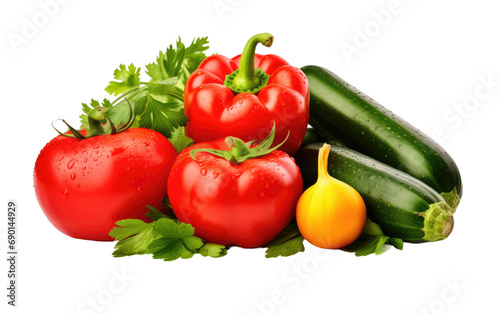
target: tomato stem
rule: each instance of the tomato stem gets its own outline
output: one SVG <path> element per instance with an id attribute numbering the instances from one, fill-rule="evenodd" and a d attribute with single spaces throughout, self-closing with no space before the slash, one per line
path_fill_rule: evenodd
<path id="1" fill-rule="evenodd" d="M 225 141 L 230 150 L 202 149 L 194 149 L 190 151 L 190 156 L 196 161 L 196 153 L 203 152 L 211 154 L 225 159 L 234 164 L 239 164 L 249 159 L 261 157 L 266 155 L 277 149 L 287 141 L 289 132 L 285 140 L 281 143 L 271 148 L 275 135 L 275 124 L 273 121 L 273 128 L 267 137 L 261 142 L 258 145 L 254 146 L 257 141 L 253 141 L 245 142 L 238 138 L 232 137 L 226 137 Z"/>
<path id="2" fill-rule="evenodd" d="M 87 131 L 87 135 L 85 136 L 79 131 L 74 128 L 61 118 L 61 120 L 68 128 L 71 134 L 66 134 L 61 132 L 56 128 L 52 122 L 52 126 L 56 131 L 56 132 L 63 136 L 76 138 L 81 140 L 87 138 L 95 136 L 104 135 L 110 135 L 122 132 L 131 127 L 135 119 L 135 115 L 132 106 L 129 101 L 125 98 L 130 110 L 130 115 L 128 121 L 122 125 L 117 128 L 110 118 L 105 114 L 108 108 L 99 106 L 92 109 L 88 114 L 88 123 L 89 127 Z"/>

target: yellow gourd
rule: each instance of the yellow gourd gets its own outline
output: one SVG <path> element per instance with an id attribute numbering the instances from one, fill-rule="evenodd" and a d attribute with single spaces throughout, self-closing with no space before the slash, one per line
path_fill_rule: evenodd
<path id="1" fill-rule="evenodd" d="M 364 201 L 357 191 L 349 185 L 330 176 L 327 170 L 330 145 L 324 144 L 319 152 L 318 161 L 318 179 L 316 183 L 305 191 L 300 198 L 297 205 L 296 218 L 299 229 L 304 238 L 312 244 L 318 247 L 330 249 L 334 249 L 341 248 L 350 244 L 360 235 L 365 223 L 366 217 L 366 209 Z"/>

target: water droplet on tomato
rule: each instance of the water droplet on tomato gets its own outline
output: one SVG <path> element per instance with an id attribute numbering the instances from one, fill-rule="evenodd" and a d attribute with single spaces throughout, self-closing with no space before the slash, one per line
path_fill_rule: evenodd
<path id="1" fill-rule="evenodd" d="M 68 192 L 69 194 L 68 189 L 65 189 L 63 193 L 63 196 L 66 200 L 68 197 Z"/>
<path id="2" fill-rule="evenodd" d="M 82 170 L 86 170 L 86 169 L 85 165 L 83 168 L 82 166 Z"/>
<path id="3" fill-rule="evenodd" d="M 67 167 L 68 169 L 72 169 L 75 163 L 74 159 L 72 159 L 68 162 Z"/>
<path id="4" fill-rule="evenodd" d="M 137 189 L 138 192 L 141 192 L 142 190 L 143 189 L 139 186 Z"/>
<path id="5" fill-rule="evenodd" d="M 71 180 L 75 180 L 76 176 L 76 174 L 74 173 L 70 175 Z"/>
<path id="6" fill-rule="evenodd" d="M 92 148 L 97 149 L 99 148 L 99 145 L 97 145 Z"/>
<path id="7" fill-rule="evenodd" d="M 219 171 L 215 171 L 213 176 L 215 180 L 220 174 L 220 172 Z"/>
<path id="8" fill-rule="evenodd" d="M 98 161 L 98 157 L 94 157 L 93 160 L 94 161 Z"/>
<path id="9" fill-rule="evenodd" d="M 143 142 L 143 145 L 146 147 L 150 146 L 150 142 L 146 140 L 147 141 Z"/>
<path id="10" fill-rule="evenodd" d="M 200 171 L 200 173 L 203 177 L 204 176 L 207 174 L 207 169 L 206 168 L 202 168 Z"/>

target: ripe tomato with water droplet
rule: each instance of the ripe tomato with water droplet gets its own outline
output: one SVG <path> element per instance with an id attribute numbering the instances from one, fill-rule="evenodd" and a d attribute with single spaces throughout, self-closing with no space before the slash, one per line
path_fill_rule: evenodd
<path id="1" fill-rule="evenodd" d="M 194 149 L 230 150 L 224 139 L 212 142 L 196 144 L 182 151 L 172 167 L 168 182 L 168 196 L 175 215 L 180 221 L 191 224 L 195 229 L 195 234 L 206 241 L 226 245 L 235 245 L 247 248 L 259 247 L 267 243 L 277 236 L 293 218 L 296 204 L 302 192 L 302 179 L 299 169 L 291 157 L 282 151 L 276 150 L 266 155 L 256 158 L 248 159 L 239 164 L 235 164 L 225 159 L 206 152 L 195 152 L 196 161 L 189 154 Z"/>
<path id="2" fill-rule="evenodd" d="M 145 205 L 150 205 L 158 209 L 162 209 L 161 200 L 166 195 L 168 175 L 178 153 L 166 137 L 150 129 L 133 128 L 113 135 L 101 135 L 80 140 L 59 135 L 49 142 L 41 151 L 35 163 L 34 174 L 34 188 L 40 206 L 51 223 L 60 231 L 72 237 L 91 240 L 112 241 L 109 233 L 117 221 L 124 219 L 138 219 L 147 220 L 144 214 L 149 211 Z"/>

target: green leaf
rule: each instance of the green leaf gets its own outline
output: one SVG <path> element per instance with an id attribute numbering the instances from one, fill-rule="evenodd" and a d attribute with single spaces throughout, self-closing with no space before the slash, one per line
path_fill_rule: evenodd
<path id="1" fill-rule="evenodd" d="M 378 224 L 374 223 L 371 219 L 367 218 L 365 224 L 363 228 L 362 233 L 366 235 L 379 236 L 384 236 L 384 234 L 382 230 Z"/>
<path id="2" fill-rule="evenodd" d="M 289 240 L 281 244 L 276 245 L 269 247 L 266 251 L 265 258 L 271 258 L 281 256 L 285 257 L 293 255 L 297 253 L 302 252 L 305 250 L 303 243 L 304 238 L 299 236 L 288 239 Z"/>
<path id="3" fill-rule="evenodd" d="M 280 256 L 284 257 L 293 255 L 297 253 L 302 252 L 305 250 L 303 243 L 304 238 L 302 236 L 297 226 L 295 221 L 293 221 L 272 241 L 265 246 L 267 247 L 266 254 L 266 258 L 272 258 Z"/>
<path id="4" fill-rule="evenodd" d="M 135 103 L 135 109 L 136 113 L 139 117 L 138 125 L 141 127 L 149 128 L 161 133 L 168 138 L 171 136 L 171 132 L 177 127 L 186 125 L 187 120 L 182 107 L 179 107 L 179 104 L 175 102 L 163 102 L 155 98 L 147 92 L 146 95 L 138 99 Z"/>
<path id="5" fill-rule="evenodd" d="M 110 109 L 105 113 L 116 126 L 126 124 L 130 116 L 129 107 L 127 101 L 133 106 L 136 118 L 131 127 L 143 127 L 155 130 L 169 138 L 175 129 L 186 125 L 187 119 L 184 114 L 183 108 L 184 94 L 184 86 L 187 79 L 206 56 L 204 51 L 208 49 L 208 37 L 196 38 L 187 48 L 179 38 L 174 46 L 170 45 L 165 52 L 160 51 L 156 61 L 146 66 L 146 73 L 151 77 L 151 81 L 147 83 L 140 81 L 140 69 L 131 63 L 128 67 L 122 63 L 113 73 L 114 80 L 110 82 L 105 89 L 108 93 L 118 97 L 112 102 L 106 100 L 101 104 L 94 100 L 87 104 L 82 104 L 83 113 L 80 117 L 82 127 L 88 130 L 88 121 L 87 114 L 94 108 L 100 105 Z M 179 144 L 177 148 L 191 144 L 187 138 L 178 138 Z"/>
<path id="6" fill-rule="evenodd" d="M 397 249 L 402 250 L 403 248 L 403 240 L 398 238 L 390 238 L 389 237 L 388 242 L 392 245 Z"/>
<path id="7" fill-rule="evenodd" d="M 115 246 L 115 251 L 113 252 L 113 256 L 118 257 L 128 256 L 136 254 L 146 254 L 150 252 L 146 249 L 155 236 L 154 233 L 154 223 L 147 223 L 139 219 L 127 219 L 116 222 L 117 227 L 114 227 L 109 234 L 113 238 L 118 241 Z"/>
<path id="8" fill-rule="evenodd" d="M 212 243 L 206 243 L 199 249 L 199 253 L 203 256 L 216 258 L 224 256 L 227 254 L 227 250 L 225 246 L 223 245 L 216 244 Z"/>
<path id="9" fill-rule="evenodd" d="M 130 89 L 138 87 L 140 83 L 140 68 L 137 68 L 131 63 L 128 68 L 124 64 L 120 64 L 119 68 L 114 71 L 114 78 L 118 81 L 110 81 L 108 86 L 105 89 L 105 91 L 112 95 L 116 96 L 124 93 L 130 90 Z"/>
<path id="10" fill-rule="evenodd" d="M 350 252 L 354 252 L 356 256 L 366 256 L 372 254 L 379 255 L 383 253 L 388 249 L 389 245 L 391 245 L 400 250 L 404 249 L 403 248 L 403 241 L 398 238 L 392 238 L 384 234 L 379 225 L 375 223 L 371 219 L 367 218 L 362 232 L 360 236 L 351 244 L 341 249 Z"/>
<path id="11" fill-rule="evenodd" d="M 130 109 L 129 102 L 134 109 L 134 104 L 137 98 L 146 94 L 141 88 L 137 90 L 132 92 L 123 97 L 122 99 L 111 107 L 109 109 L 106 113 L 107 115 L 115 125 L 123 125 L 129 120 L 130 116 Z M 138 123 L 137 120 L 133 126 L 133 127 L 137 127 Z"/>
<path id="12" fill-rule="evenodd" d="M 194 142 L 193 140 L 185 135 L 185 131 L 184 127 L 178 127 L 174 129 L 174 130 L 171 134 L 170 141 L 178 153 L 192 145 Z"/>
<path id="13" fill-rule="evenodd" d="M 147 208 L 151 211 L 145 214 L 148 218 L 149 218 L 154 221 L 156 221 L 162 218 L 171 218 L 161 212 L 157 209 L 151 206 L 147 205 Z"/>
<path id="14" fill-rule="evenodd" d="M 159 96 L 169 96 L 174 98 L 182 102 L 184 101 L 184 97 L 183 93 L 176 85 L 177 81 L 178 81 L 177 77 L 173 77 L 165 80 L 159 81 L 153 81 L 148 84 L 148 90 L 149 94 Z"/>
<path id="15" fill-rule="evenodd" d="M 193 72 L 206 57 L 204 51 L 208 49 L 208 37 L 202 37 L 193 40 L 189 47 L 185 47 L 180 38 L 177 40 L 175 49 L 172 44 L 167 48 L 165 52 L 160 51 L 158 57 L 156 58 L 156 62 L 148 64 L 146 67 L 146 73 L 151 77 L 152 81 L 160 81 L 174 77 L 178 77 L 177 87 L 183 92 L 185 83 L 190 74 Z"/>
<path id="16" fill-rule="evenodd" d="M 153 254 L 153 258 L 168 261 L 175 260 L 179 258 L 190 258 L 196 253 L 214 258 L 223 256 L 227 254 L 226 246 L 212 243 L 204 243 L 202 239 L 194 236 L 194 228 L 189 224 L 182 223 L 175 219 L 151 206 L 147 206 L 150 211 L 145 215 L 154 221 L 147 223 L 138 219 L 131 219 L 121 220 L 116 223 L 117 226 L 113 228 L 109 235 L 117 240 L 113 256 L 118 257 L 128 256 L 136 254 Z M 168 200 L 166 197 L 164 202 L 168 205 Z"/>
<path id="17" fill-rule="evenodd" d="M 183 223 L 176 223 L 174 220 L 163 218 L 155 222 L 155 226 L 154 228 L 158 235 L 159 236 L 148 245 L 148 250 L 153 254 L 153 258 L 158 259 L 162 259 L 166 261 L 171 261 L 182 257 L 183 259 L 192 257 L 197 250 L 203 246 L 203 241 L 199 238 L 194 236 L 194 228 L 190 225 Z"/>

